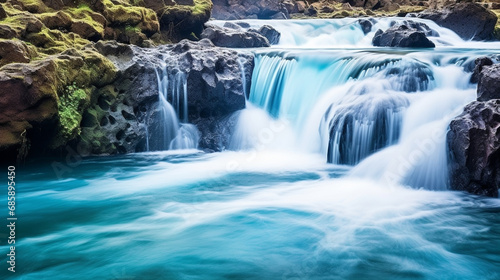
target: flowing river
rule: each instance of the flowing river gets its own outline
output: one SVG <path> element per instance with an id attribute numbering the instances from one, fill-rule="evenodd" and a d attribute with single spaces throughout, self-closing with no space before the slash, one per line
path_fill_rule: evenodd
<path id="1" fill-rule="evenodd" d="M 393 21 L 404 21 L 408 18 L 376 20 L 371 32 L 365 34 L 356 19 L 328 20 L 244 21 L 253 27 L 270 24 L 282 33 L 280 44 L 271 48 L 250 50 L 257 56 L 246 109 L 238 113 L 238 123 L 227 152 L 205 153 L 192 148 L 198 135 L 182 116 L 174 121 L 184 133 L 168 128 L 164 132 L 172 142 L 162 144 L 170 150 L 109 157 L 81 159 L 68 157 L 63 174 L 54 170 L 56 162 L 30 163 L 17 175 L 17 277 L 1 273 L 14 279 L 376 279 L 500 279 L 500 200 L 451 191 L 448 184 L 446 134 L 449 122 L 476 96 L 476 85 L 469 83 L 475 59 L 480 56 L 500 54 L 500 43 L 465 42 L 452 32 L 429 21 L 417 20 L 431 28 L 435 49 L 374 48 L 370 44 L 376 29 L 387 29 Z M 175 117 L 176 113 L 166 97 L 161 100 L 169 110 L 163 115 Z"/>

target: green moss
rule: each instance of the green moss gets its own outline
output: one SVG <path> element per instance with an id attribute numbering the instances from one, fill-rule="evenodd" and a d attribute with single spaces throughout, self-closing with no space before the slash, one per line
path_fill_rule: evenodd
<path id="1" fill-rule="evenodd" d="M 67 86 L 59 97 L 59 109 L 58 113 L 61 127 L 61 133 L 67 140 L 72 139 L 76 136 L 80 134 L 81 130 L 80 125 L 82 118 L 82 114 L 81 114 L 83 105 L 88 101 L 88 96 L 86 92 L 82 89 L 76 86 L 76 83 L 71 85 Z"/>
<path id="2" fill-rule="evenodd" d="M 125 31 L 128 32 L 132 32 L 136 33 L 141 32 L 141 28 L 140 28 L 136 26 L 132 26 L 128 25 L 125 27 Z"/>
<path id="3" fill-rule="evenodd" d="M 500 40 L 500 20 L 497 20 L 497 22 L 493 33 L 494 37 L 496 40 Z M 491 10 L 492 12 L 496 14 L 497 17 L 500 17 L 500 10 Z"/>
<path id="4" fill-rule="evenodd" d="M 82 11 L 93 12 L 93 11 L 87 4 L 83 3 L 83 4 L 78 5 L 76 10 Z"/>
<path id="5" fill-rule="evenodd" d="M 200 15 L 204 15 L 208 12 L 210 12 L 213 6 L 212 1 L 208 0 L 194 0 L 194 4 L 195 4 L 192 8 L 192 14 L 195 16 Z"/>

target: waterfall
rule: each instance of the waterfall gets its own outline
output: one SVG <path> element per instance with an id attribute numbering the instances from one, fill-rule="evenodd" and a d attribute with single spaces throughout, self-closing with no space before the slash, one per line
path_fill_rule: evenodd
<path id="1" fill-rule="evenodd" d="M 192 124 L 188 124 L 188 102 L 187 79 L 186 74 L 178 71 L 171 74 L 166 66 L 156 68 L 156 73 L 158 84 L 159 96 L 158 109 L 159 115 L 158 117 L 159 133 L 154 136 L 157 140 L 157 145 L 151 148 L 151 141 L 149 133 L 146 140 L 148 152 L 150 149 L 161 150 L 196 149 L 200 138 L 198 129 Z"/>
<path id="2" fill-rule="evenodd" d="M 282 33 L 280 44 L 271 48 L 254 50 L 255 63 L 248 100 L 248 108 L 239 113 L 239 120 L 232 138 L 231 149 L 264 149 L 297 151 L 322 154 L 327 162 L 350 167 L 349 176 L 414 187 L 435 190 L 448 189 L 448 179 L 446 135 L 450 121 L 461 112 L 464 106 L 475 99 L 475 85 L 469 83 L 472 67 L 477 57 L 494 53 L 498 43 L 473 43 L 479 47 L 473 50 L 465 49 L 472 43 L 464 41 L 451 31 L 426 20 L 410 19 L 426 26 L 429 38 L 436 43 L 437 49 L 431 50 L 374 48 L 370 42 L 376 29 L 385 30 L 396 22 L 404 22 L 409 18 L 392 18 L 388 19 L 372 19 L 373 26 L 372 31 L 365 34 L 358 19 L 286 21 L 245 20 L 253 29 L 268 23 Z"/>

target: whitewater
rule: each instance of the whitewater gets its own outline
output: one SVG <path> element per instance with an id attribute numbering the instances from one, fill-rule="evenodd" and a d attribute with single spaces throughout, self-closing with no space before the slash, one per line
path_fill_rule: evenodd
<path id="1" fill-rule="evenodd" d="M 244 20 L 252 29 L 269 24 L 281 33 L 280 43 L 270 48 L 242 50 L 255 53 L 255 66 L 247 99 L 247 108 L 236 113 L 237 123 L 227 150 L 219 153 L 206 153 L 197 149 L 198 132 L 187 120 L 187 108 L 179 108 L 179 100 L 185 97 L 185 76 L 167 77 L 161 65 L 157 72 L 164 131 L 159 136 L 159 150 L 119 156 L 84 159 L 66 178 L 57 178 L 50 167 L 42 164 L 29 166 L 18 177 L 23 187 L 19 194 L 18 265 L 21 272 L 16 279 L 490 279 L 500 279 L 500 201 L 449 190 L 447 132 L 450 121 L 462 112 L 464 106 L 476 98 L 476 85 L 469 82 L 476 57 L 500 55 L 500 43 L 464 41 L 451 31 L 426 20 L 403 18 L 374 19 L 372 31 L 365 34 L 357 19 L 311 20 Z M 376 31 L 407 20 L 425 23 L 434 33 L 428 38 L 436 44 L 436 49 L 377 48 L 370 45 Z M 210 23 L 223 26 L 222 20 Z"/>

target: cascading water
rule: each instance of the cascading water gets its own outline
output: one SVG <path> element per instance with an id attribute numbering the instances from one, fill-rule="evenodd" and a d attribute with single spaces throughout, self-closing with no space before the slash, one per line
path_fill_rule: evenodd
<path id="1" fill-rule="evenodd" d="M 446 189 L 448 184 L 445 136 L 448 124 L 454 116 L 458 115 L 463 107 L 475 98 L 475 85 L 469 84 L 471 66 L 478 54 L 456 49 L 455 46 L 471 46 L 451 31 L 426 20 L 411 19 L 421 24 L 438 48 L 433 50 L 373 48 L 370 43 L 377 28 L 386 29 L 396 22 L 410 24 L 407 18 L 373 20 L 373 30 L 365 34 L 357 19 L 310 21 L 247 21 L 253 28 L 269 23 L 282 33 L 282 41 L 271 49 L 255 50 L 256 57 L 249 102 L 264 110 L 273 118 L 289 124 L 288 140 L 274 146 L 293 146 L 292 150 L 299 150 L 322 153 L 329 163 L 356 166 L 351 172 L 352 176 L 364 177 L 421 188 L 434 189 Z M 256 120 L 263 120 L 262 114 L 252 107 L 251 113 L 240 114 L 240 122 L 235 142 L 244 143 L 247 149 L 256 138 Z M 412 160 L 404 163 L 396 159 L 401 155 Z M 425 149 L 420 156 L 412 156 L 412 151 Z M 480 46 L 492 46 L 482 42 Z M 484 49 L 483 54 L 492 52 Z M 434 134 L 440 136 L 431 139 Z"/>
<path id="2" fill-rule="evenodd" d="M 469 83 L 471 66 L 476 57 L 500 52 L 500 43 L 465 43 L 452 32 L 425 21 L 432 30 L 437 48 L 432 50 L 374 48 L 369 45 L 376 28 L 388 28 L 394 19 L 374 19 L 374 29 L 365 35 L 356 19 L 336 20 L 268 21 L 246 20 L 254 29 L 264 24 L 272 25 L 282 33 L 282 42 L 273 48 L 253 50 L 256 56 L 247 109 L 240 111 L 231 146 L 232 151 L 205 153 L 198 151 L 165 151 L 83 159 L 75 165 L 68 163 L 70 177 L 57 181 L 46 163 L 16 172 L 16 215 L 19 219 L 16 243 L 16 273 L 5 279 L 182 279 L 205 280 L 234 279 L 309 279 L 500 279 L 500 200 L 447 191 L 447 156 L 445 138 L 448 124 L 475 95 L 475 86 Z M 186 76 L 162 66 L 158 71 L 160 102 L 154 113 L 161 115 L 161 121 L 149 127 L 151 150 L 160 150 L 193 147 L 197 136 L 186 122 Z M 6 241 L 0 249 L 9 252 Z M 0 200 L 8 201 L 5 191 Z"/>
<path id="3" fill-rule="evenodd" d="M 159 144 L 155 149 L 159 150 L 197 149 L 200 137 L 198 130 L 194 125 L 188 123 L 188 105 L 187 83 L 186 74 L 179 71 L 174 74 L 169 73 L 169 69 L 164 66 L 156 70 L 158 83 L 159 95 L 158 109 L 160 113 L 159 122 L 160 130 L 160 134 L 153 137 L 160 139 Z M 147 145 L 149 151 L 150 143 L 149 136 L 148 134 Z"/>

